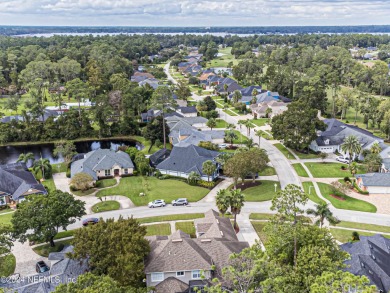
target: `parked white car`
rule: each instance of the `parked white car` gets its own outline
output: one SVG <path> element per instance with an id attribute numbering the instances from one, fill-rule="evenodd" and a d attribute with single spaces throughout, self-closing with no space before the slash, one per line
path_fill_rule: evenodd
<path id="1" fill-rule="evenodd" d="M 342 163 L 348 164 L 349 162 L 349 158 L 346 158 L 342 156 L 339 156 L 335 159 L 338 161 Z"/>
<path id="2" fill-rule="evenodd" d="M 166 205 L 165 201 L 161 199 L 157 200 L 155 200 L 151 202 L 148 203 L 148 207 L 150 208 L 161 207 L 165 207 Z"/>

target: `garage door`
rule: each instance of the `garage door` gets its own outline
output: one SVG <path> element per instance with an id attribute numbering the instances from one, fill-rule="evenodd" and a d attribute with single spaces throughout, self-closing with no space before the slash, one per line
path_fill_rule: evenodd
<path id="1" fill-rule="evenodd" d="M 368 189 L 369 193 L 376 194 L 390 194 L 390 187 L 369 187 Z"/>

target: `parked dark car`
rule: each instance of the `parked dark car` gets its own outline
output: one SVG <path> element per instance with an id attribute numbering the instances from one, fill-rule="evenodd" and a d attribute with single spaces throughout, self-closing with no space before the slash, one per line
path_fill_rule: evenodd
<path id="1" fill-rule="evenodd" d="M 40 261 L 36 263 L 36 272 L 39 273 L 43 273 L 50 270 L 50 269 L 46 264 L 44 261 Z"/>
<path id="2" fill-rule="evenodd" d="M 188 205 L 188 200 L 185 198 L 180 198 L 176 200 L 174 200 L 173 199 L 172 204 L 173 206 L 184 205 Z"/>
<path id="3" fill-rule="evenodd" d="M 99 219 L 97 218 L 87 218 L 83 220 L 82 223 L 83 226 L 86 226 L 95 224 L 99 222 Z"/>

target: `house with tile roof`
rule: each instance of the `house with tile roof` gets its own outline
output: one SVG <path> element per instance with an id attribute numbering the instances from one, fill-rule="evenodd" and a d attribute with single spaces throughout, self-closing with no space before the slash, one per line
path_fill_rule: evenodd
<path id="1" fill-rule="evenodd" d="M 23 201 L 27 197 L 31 195 L 38 194 L 46 194 L 47 192 L 43 185 L 37 181 L 33 174 L 27 168 L 26 164 L 20 162 L 15 164 L 0 165 L 0 206 L 2 206 L 13 202 L 17 203 Z"/>
<path id="2" fill-rule="evenodd" d="M 341 146 L 344 142 L 345 138 L 349 136 L 356 136 L 361 144 L 362 150 L 370 149 L 374 143 L 378 143 L 382 149 L 380 154 L 382 158 L 390 158 L 390 147 L 384 143 L 384 140 L 374 135 L 370 132 L 353 125 L 346 124 L 336 119 L 324 119 L 323 121 L 327 126 L 326 130 L 318 133 L 318 137 L 310 145 L 310 147 L 313 151 L 318 152 L 332 153 L 336 152 L 343 153 Z M 362 158 L 362 155 L 359 155 L 359 158 Z"/>
<path id="3" fill-rule="evenodd" d="M 218 212 L 211 210 L 205 213 L 205 218 L 198 219 L 194 222 L 197 233 L 197 238 L 192 238 L 187 234 L 179 230 L 170 236 L 155 236 L 149 238 L 151 251 L 145 263 L 146 282 L 147 286 L 155 287 L 155 293 L 176 292 L 194 292 L 195 286 L 199 290 L 208 284 L 214 278 L 221 276 L 222 268 L 228 265 L 229 256 L 234 253 L 238 253 L 250 245 L 246 242 L 238 241 L 237 237 L 230 220 L 219 216 Z"/>
<path id="4" fill-rule="evenodd" d="M 247 104 L 245 105 L 250 105 L 252 102 L 253 98 L 254 98 L 252 94 L 255 89 L 260 93 L 261 91 L 261 86 L 249 86 L 245 88 L 243 88 L 240 90 L 239 90 L 242 96 L 242 98 L 237 102 L 241 102 Z M 233 93 L 228 96 L 228 98 L 231 100 L 233 96 Z"/>
<path id="5" fill-rule="evenodd" d="M 255 118 L 262 118 L 267 117 L 272 119 L 275 116 L 279 115 L 288 109 L 288 107 L 287 109 L 288 104 L 281 101 L 272 100 L 270 101 L 262 102 L 257 104 L 253 104 L 249 106 L 249 108 L 252 114 Z"/>
<path id="6" fill-rule="evenodd" d="M 3 283 L 0 286 L 4 288 L 6 292 L 29 293 L 47 293 L 55 291 L 56 287 L 61 284 L 65 284 L 76 281 L 79 276 L 89 271 L 88 260 L 75 260 L 68 258 L 67 254 L 73 252 L 73 246 L 67 246 L 60 252 L 50 253 L 48 257 L 50 270 L 46 272 L 31 276 L 21 278 L 20 275 L 18 281 Z"/>
<path id="7" fill-rule="evenodd" d="M 357 276 L 366 276 L 370 281 L 370 283 L 378 288 L 378 292 L 383 292 L 385 293 L 390 292 L 390 240 L 381 235 L 378 234 L 373 236 L 360 236 L 360 241 L 352 243 L 346 243 L 340 246 L 340 248 L 350 254 L 351 258 L 343 263 L 347 266 L 345 270 Z"/>
<path id="8" fill-rule="evenodd" d="M 202 180 L 213 180 L 219 176 L 219 165 L 216 161 L 216 158 L 221 154 L 218 152 L 205 149 L 191 144 L 187 146 L 183 147 L 173 147 L 173 148 L 169 156 L 155 167 L 163 174 L 165 174 L 180 177 L 187 178 L 191 172 L 195 172 L 199 174 Z M 210 177 L 203 173 L 202 166 L 204 162 L 209 160 L 215 163 L 216 171 Z"/>
<path id="9" fill-rule="evenodd" d="M 132 175 L 134 170 L 134 165 L 130 157 L 127 153 L 120 151 L 116 152 L 112 150 L 106 149 L 99 149 L 78 157 L 78 160 L 72 162 L 71 167 L 71 177 L 78 173 L 86 173 L 92 176 L 95 181 L 104 178 L 109 178 L 117 176 L 121 176 L 122 177 Z"/>
<path id="10" fill-rule="evenodd" d="M 390 173 L 368 173 L 366 174 L 359 174 L 355 175 L 356 179 L 356 182 L 360 189 L 361 189 L 370 193 L 371 194 L 390 194 Z"/>

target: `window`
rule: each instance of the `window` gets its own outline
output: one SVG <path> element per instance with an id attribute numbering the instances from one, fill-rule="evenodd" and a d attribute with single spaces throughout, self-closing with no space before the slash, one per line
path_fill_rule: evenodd
<path id="1" fill-rule="evenodd" d="M 111 176 L 111 170 L 109 169 L 107 170 L 105 170 L 105 176 Z"/>
<path id="2" fill-rule="evenodd" d="M 201 275 L 200 270 L 193 270 L 192 273 L 192 279 L 200 279 L 201 277 Z"/>
<path id="3" fill-rule="evenodd" d="M 6 203 L 6 201 L 5 196 L 1 196 L 0 199 L 0 205 L 5 205 Z"/>
<path id="4" fill-rule="evenodd" d="M 185 272 L 183 271 L 179 271 L 177 272 L 176 273 L 176 277 L 184 277 L 185 276 Z"/>
<path id="5" fill-rule="evenodd" d="M 151 276 L 151 281 L 154 282 L 159 282 L 164 280 L 164 273 L 152 273 Z"/>
<path id="6" fill-rule="evenodd" d="M 128 174 L 128 169 L 124 169 L 124 174 Z"/>

